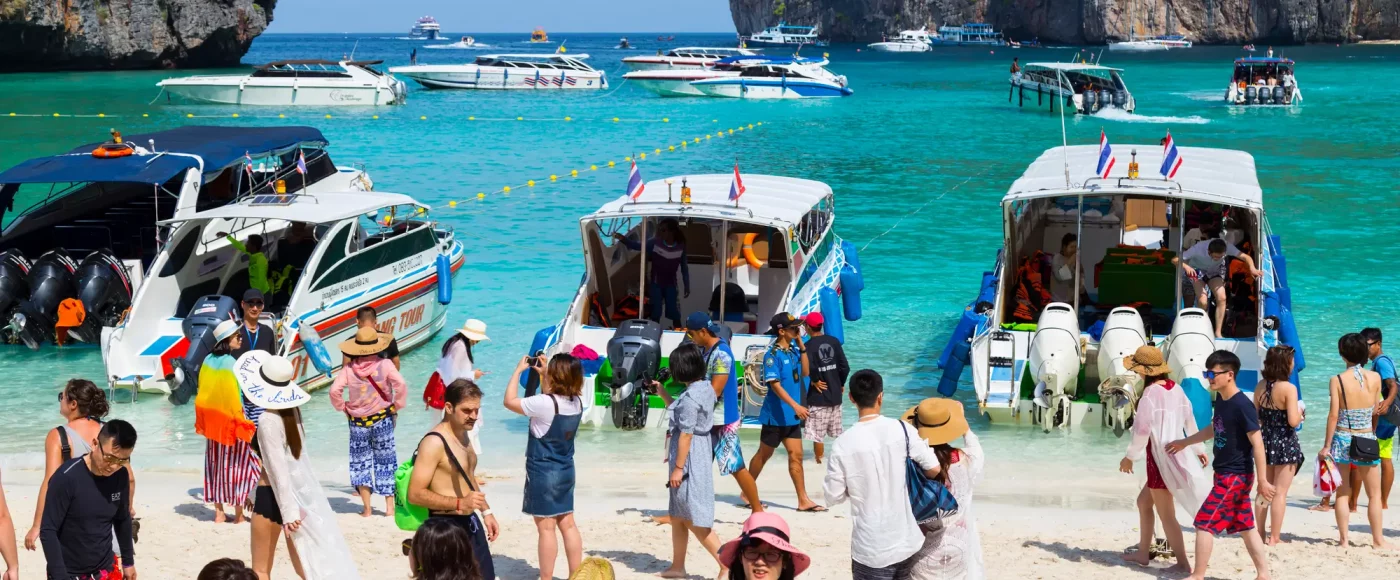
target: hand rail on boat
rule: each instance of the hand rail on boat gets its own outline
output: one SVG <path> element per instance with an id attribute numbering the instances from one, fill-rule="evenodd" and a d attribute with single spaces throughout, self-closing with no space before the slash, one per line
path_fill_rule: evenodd
<path id="1" fill-rule="evenodd" d="M 1159 183 L 1165 185 L 1167 189 L 1175 188 L 1178 194 L 1184 194 L 1184 189 L 1179 182 L 1163 178 L 1154 178 L 1150 177 L 1144 178 L 1129 178 L 1125 176 L 1109 178 L 1104 178 L 1093 176 L 1086 179 L 1083 183 L 1084 189 L 1095 189 L 1102 187 L 1096 183 L 1091 186 L 1091 182 L 1102 182 L 1116 185 L 1118 189 L 1128 189 L 1134 187 L 1136 183 L 1145 182 Z"/>

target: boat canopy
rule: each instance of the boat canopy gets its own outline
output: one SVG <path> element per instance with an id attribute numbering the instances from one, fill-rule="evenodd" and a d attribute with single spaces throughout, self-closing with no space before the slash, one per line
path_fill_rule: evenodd
<path id="1" fill-rule="evenodd" d="M 478 57 L 478 61 L 485 59 L 529 61 L 558 61 L 581 60 L 590 58 L 588 54 L 556 54 L 527 53 L 525 54 L 491 54 Z"/>
<path id="2" fill-rule="evenodd" d="M 1118 159 L 1107 179 L 1098 178 L 1096 171 L 1100 154 L 1098 145 L 1080 145 L 1048 149 L 1012 185 L 1001 203 L 1006 204 L 1016 200 L 1083 194 L 1099 195 L 1121 193 L 1174 197 L 1248 208 L 1257 210 L 1262 208 L 1262 192 L 1256 175 L 1254 157 L 1243 151 L 1178 146 L 1179 155 L 1186 162 L 1174 178 L 1167 180 L 1160 177 L 1158 171 L 1164 157 L 1163 146 L 1155 144 L 1123 144 L 1115 147 Z M 1129 156 L 1123 154 L 1136 149 L 1141 178 L 1127 179 Z M 1070 186 L 1066 187 L 1066 162 L 1068 166 Z"/>
<path id="3" fill-rule="evenodd" d="M 278 67 L 319 65 L 324 66 L 338 66 L 342 65 L 363 67 L 382 64 L 384 60 L 350 61 L 337 61 L 314 59 L 304 59 L 302 60 L 286 60 L 270 62 L 256 67 L 256 69 L 265 70 Z"/>
<path id="4" fill-rule="evenodd" d="M 341 191 L 337 192 L 319 192 L 312 194 L 261 194 L 244 197 L 236 202 L 185 217 L 161 221 L 159 225 L 169 225 L 189 221 L 219 219 L 283 220 L 321 224 L 332 223 L 373 213 L 383 208 L 410 205 L 421 208 L 425 212 L 429 209 L 407 195 L 383 192 Z"/>
<path id="5" fill-rule="evenodd" d="M 606 204 L 593 214 L 584 217 L 583 221 L 632 216 L 672 215 L 764 224 L 780 223 L 794 228 L 822 200 L 832 196 L 832 189 L 824 183 L 811 180 L 754 174 L 741 177 L 746 190 L 737 205 L 728 198 L 734 179 L 733 173 L 715 174 L 679 176 L 646 183 L 642 194 L 636 202 L 626 195 Z M 682 180 L 690 187 L 692 203 L 684 205 L 680 203 Z"/>
<path id="6" fill-rule="evenodd" d="M 1065 63 L 1059 63 L 1052 62 L 1048 63 L 1027 63 L 1024 70 L 1029 70 L 1035 68 L 1040 68 L 1052 70 L 1057 70 L 1065 72 L 1076 72 L 1084 74 L 1102 73 L 1098 76 L 1107 76 L 1108 71 L 1117 72 L 1122 72 L 1123 69 L 1121 69 L 1094 64 L 1078 63 L 1071 62 Z"/>
<path id="7" fill-rule="evenodd" d="M 1292 59 L 1277 57 L 1255 57 L 1251 56 L 1247 57 L 1238 58 L 1234 61 L 1236 66 L 1258 66 L 1281 65 L 1291 65 L 1295 64 Z"/>
<path id="8" fill-rule="evenodd" d="M 825 64 L 828 60 L 818 57 L 775 56 L 757 55 L 738 55 L 718 59 L 715 64 L 720 65 L 734 64 L 747 65 L 775 65 L 798 64 Z"/>
<path id="9" fill-rule="evenodd" d="M 28 183 L 77 183 L 100 182 L 135 183 L 154 185 L 164 184 L 189 168 L 200 168 L 206 173 L 222 169 L 236 163 L 251 151 L 253 155 L 277 154 L 301 146 L 324 147 L 329 143 L 318 129 L 302 126 L 260 127 L 186 126 L 166 131 L 125 136 L 124 140 L 140 147 L 149 147 L 150 140 L 154 140 L 157 153 L 150 155 L 134 155 L 116 158 L 95 158 L 90 153 L 102 143 L 93 143 L 75 148 L 67 154 L 31 159 L 0 173 L 0 185 L 6 186 L 0 193 L 0 206 L 5 206 L 16 185 Z"/>

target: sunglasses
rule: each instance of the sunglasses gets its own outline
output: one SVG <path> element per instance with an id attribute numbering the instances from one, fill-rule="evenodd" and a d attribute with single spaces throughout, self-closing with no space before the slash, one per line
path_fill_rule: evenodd
<path id="1" fill-rule="evenodd" d="M 1203 371 L 1203 377 L 1208 380 L 1212 380 L 1218 376 L 1224 376 L 1222 375 L 1233 373 L 1233 371 L 1224 371 L 1218 372 L 1211 370 Z"/>
<path id="2" fill-rule="evenodd" d="M 762 551 L 754 549 L 744 550 L 742 554 L 743 559 L 749 562 L 755 562 L 762 558 L 764 562 L 770 565 L 776 565 L 782 560 L 782 551 Z"/>
<path id="3" fill-rule="evenodd" d="M 244 302 L 244 306 L 252 308 L 253 307 L 257 308 L 261 308 L 265 305 L 263 301 L 248 301 Z"/>
<path id="4" fill-rule="evenodd" d="M 101 441 L 98 441 L 98 448 L 105 460 L 117 465 L 125 465 L 129 464 L 131 460 L 129 456 L 124 458 L 114 455 L 107 452 Z"/>

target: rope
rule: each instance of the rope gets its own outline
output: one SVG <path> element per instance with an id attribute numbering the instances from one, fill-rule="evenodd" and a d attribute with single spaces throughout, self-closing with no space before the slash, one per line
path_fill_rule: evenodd
<path id="1" fill-rule="evenodd" d="M 949 193 L 956 190 L 972 180 L 988 173 L 994 167 L 989 165 L 981 172 L 975 175 L 971 176 L 934 198 L 927 201 L 911 212 L 903 216 L 887 229 L 871 239 L 864 245 L 860 248 L 860 252 L 864 252 L 874 242 L 895 229 L 906 219 L 920 212 L 932 203 L 941 199 Z"/>

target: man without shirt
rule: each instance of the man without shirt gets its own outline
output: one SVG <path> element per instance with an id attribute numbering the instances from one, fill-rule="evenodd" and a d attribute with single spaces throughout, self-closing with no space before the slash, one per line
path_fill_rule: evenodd
<path id="1" fill-rule="evenodd" d="M 475 476 L 477 457 L 468 440 L 468 433 L 479 417 L 482 393 L 476 383 L 459 378 L 446 387 L 444 398 L 445 403 L 443 420 L 420 441 L 409 485 L 408 502 L 429 510 L 430 518 L 442 518 L 465 529 L 471 537 L 472 548 L 483 578 L 490 580 L 496 578 L 489 543 L 498 537 L 499 525 Z"/>

